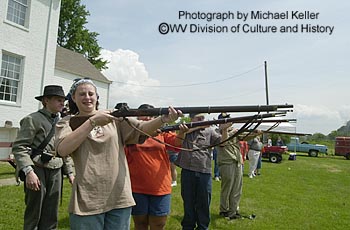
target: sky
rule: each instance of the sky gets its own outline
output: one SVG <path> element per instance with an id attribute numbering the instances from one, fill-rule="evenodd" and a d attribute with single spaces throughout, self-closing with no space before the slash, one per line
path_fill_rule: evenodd
<path id="1" fill-rule="evenodd" d="M 294 126 L 296 132 L 328 134 L 346 124 L 350 117 L 350 107 L 348 95 L 350 82 L 349 70 L 350 32 L 348 24 L 350 20 L 350 1 L 342 0 L 307 1 L 301 0 L 282 1 L 278 0 L 239 0 L 235 1 L 225 0 L 175 0 L 163 1 L 81 0 L 90 14 L 86 26 L 90 31 L 99 33 L 98 42 L 103 49 L 100 56 L 109 61 L 108 68 L 102 73 L 113 82 L 109 100 L 111 109 L 117 102 L 127 102 L 131 108 L 136 108 L 144 102 L 158 107 L 175 106 L 263 105 L 267 103 L 266 90 L 267 87 L 269 104 L 294 104 L 294 111 L 286 117 L 298 119 Z M 265 82 L 265 69 L 267 73 L 267 86 Z M 216 115 L 208 115 L 208 120 Z M 247 114 L 237 114 L 243 116 Z"/>

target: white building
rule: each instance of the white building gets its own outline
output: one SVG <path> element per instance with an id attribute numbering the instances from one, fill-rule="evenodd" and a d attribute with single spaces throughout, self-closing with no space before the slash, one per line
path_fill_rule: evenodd
<path id="1" fill-rule="evenodd" d="M 88 77 L 94 80 L 97 86 L 100 97 L 100 108 L 106 108 L 108 104 L 109 86 L 111 82 L 105 77 L 95 68 L 81 55 L 63 48 L 57 47 L 57 35 L 61 0 L 0 0 L 0 65 L 1 71 L 0 76 L 0 159 L 11 150 L 8 148 L 1 148 L 7 146 L 9 142 L 13 141 L 16 136 L 16 131 L 19 126 L 19 122 L 24 116 L 41 108 L 41 104 L 34 97 L 42 94 L 45 85 L 54 84 L 62 85 L 66 93 L 68 93 L 69 88 L 75 78 Z"/>

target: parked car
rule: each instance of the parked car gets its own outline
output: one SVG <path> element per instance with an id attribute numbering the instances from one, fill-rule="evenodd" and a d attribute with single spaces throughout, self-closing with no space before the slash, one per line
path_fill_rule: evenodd
<path id="1" fill-rule="evenodd" d="M 289 150 L 289 151 L 302 152 L 309 153 L 307 154 L 311 157 L 317 157 L 319 153 L 322 153 L 327 154 L 328 149 L 327 146 L 323 145 L 315 144 L 310 144 L 306 142 L 302 142 L 301 144 L 298 137 L 291 137 L 290 142 L 287 146 Z"/>
<path id="2" fill-rule="evenodd" d="M 287 153 L 288 149 L 288 147 L 286 146 L 264 146 L 264 147 L 262 151 L 262 157 L 264 158 L 268 158 L 270 162 L 274 163 L 278 163 L 282 161 L 282 154 Z"/>
<path id="3" fill-rule="evenodd" d="M 347 158 L 346 159 L 350 160 L 350 137 L 336 137 L 335 144 L 335 155 L 339 156 L 343 156 Z"/>

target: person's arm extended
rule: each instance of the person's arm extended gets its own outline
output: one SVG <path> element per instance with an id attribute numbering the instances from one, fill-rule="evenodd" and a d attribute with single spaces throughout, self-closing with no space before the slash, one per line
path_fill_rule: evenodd
<path id="1" fill-rule="evenodd" d="M 102 126 L 106 125 L 111 122 L 118 121 L 120 118 L 115 117 L 110 114 L 110 111 L 106 110 L 104 111 L 99 111 L 87 120 L 80 126 L 69 134 L 62 140 L 58 143 L 57 147 L 57 151 L 60 156 L 64 157 L 70 154 L 76 150 L 83 142 L 87 137 L 93 128 L 97 126 Z M 143 131 L 151 135 L 153 135 L 158 128 L 164 123 L 175 121 L 178 117 L 182 115 L 182 111 L 176 111 L 173 107 L 169 107 L 169 115 L 164 115 L 155 119 L 141 123 L 140 128 Z"/>
<path id="2" fill-rule="evenodd" d="M 94 115 L 88 119 L 80 126 L 69 134 L 62 140 L 59 142 L 56 148 L 59 155 L 63 157 L 67 156 L 76 150 L 83 142 L 87 137 L 91 131 L 91 130 L 97 126 L 103 126 L 118 119 L 110 114 L 110 111 L 105 110 L 107 111 L 99 111 Z"/>
<path id="3" fill-rule="evenodd" d="M 167 115 L 163 115 L 151 120 L 144 122 L 140 125 L 140 129 L 146 133 L 150 135 L 154 135 L 159 128 L 165 123 L 170 123 L 174 121 L 176 121 L 179 116 L 182 116 L 182 112 L 179 110 L 177 111 L 172 107 L 171 106 L 167 109 L 169 110 L 169 114 Z"/>
<path id="4" fill-rule="evenodd" d="M 261 135 L 263 132 L 260 130 L 257 129 L 255 130 L 247 136 L 246 136 L 242 134 L 238 137 L 241 139 L 244 137 L 245 142 L 246 141 L 249 141 L 253 139 L 253 142 L 256 142 L 256 140 L 254 140 L 255 137 Z"/>
<path id="5" fill-rule="evenodd" d="M 182 124 L 180 124 L 179 128 L 180 128 L 177 134 L 174 144 L 177 146 L 182 146 L 183 141 L 185 138 L 186 134 L 189 130 L 189 129 L 186 125 Z"/>
<path id="6" fill-rule="evenodd" d="M 76 150 L 88 136 L 93 127 L 90 121 L 91 118 L 86 121 L 79 127 L 72 132 L 72 133 L 67 136 L 59 143 L 57 147 L 57 151 L 60 156 L 65 157 L 67 156 Z"/>
<path id="7" fill-rule="evenodd" d="M 232 122 L 228 122 L 230 123 L 221 124 L 220 123 L 219 128 L 221 135 L 221 141 L 227 140 L 229 137 L 228 132 L 228 128 L 232 126 Z M 224 143 L 219 146 L 223 147 L 227 144 L 225 143 Z"/>

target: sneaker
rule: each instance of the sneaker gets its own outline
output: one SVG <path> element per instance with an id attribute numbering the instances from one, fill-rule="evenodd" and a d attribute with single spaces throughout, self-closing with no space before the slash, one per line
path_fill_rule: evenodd
<path id="1" fill-rule="evenodd" d="M 252 179 L 253 177 L 252 173 L 251 175 L 250 173 L 249 178 Z"/>
<path id="2" fill-rule="evenodd" d="M 177 185 L 177 181 L 172 181 L 171 186 L 172 187 L 178 186 Z"/>
<path id="3" fill-rule="evenodd" d="M 229 216 L 228 212 L 220 212 L 219 215 L 223 217 L 228 217 Z"/>
<path id="4" fill-rule="evenodd" d="M 220 178 L 219 177 L 215 177 L 214 180 L 216 181 L 220 181 Z"/>
<path id="5" fill-rule="evenodd" d="M 228 217 L 229 220 L 236 219 L 242 219 L 242 216 L 238 213 L 237 213 L 233 215 Z"/>

